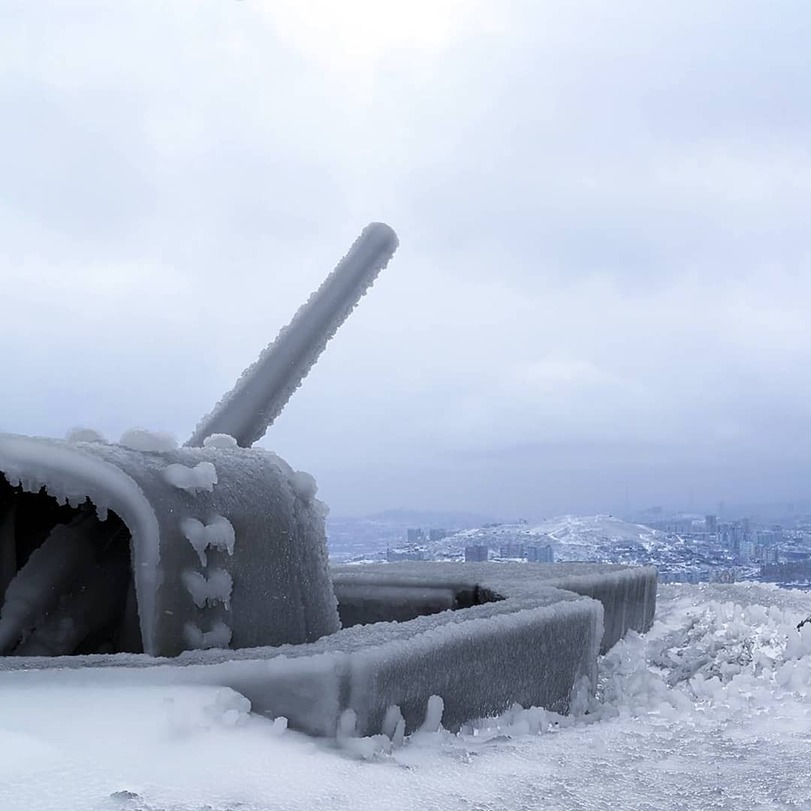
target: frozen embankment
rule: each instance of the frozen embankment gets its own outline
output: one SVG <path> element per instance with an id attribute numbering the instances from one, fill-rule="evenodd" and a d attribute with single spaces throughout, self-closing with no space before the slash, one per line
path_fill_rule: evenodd
<path id="1" fill-rule="evenodd" d="M 423 564 L 336 568 L 332 578 L 345 628 L 309 644 L 234 650 L 188 651 L 173 659 L 127 654 L 46 658 L 0 657 L 0 687 L 24 683 L 30 687 L 49 684 L 214 685 L 233 688 L 250 700 L 253 711 L 271 717 L 285 716 L 292 727 L 317 735 L 390 733 L 402 735 L 423 723 L 433 695 L 443 698 L 442 724 L 453 730 L 469 719 L 497 714 L 516 704 L 567 712 L 573 692 L 585 684 L 596 686 L 597 655 L 630 630 L 647 631 L 654 618 L 656 579 L 654 569 L 590 564 Z"/>

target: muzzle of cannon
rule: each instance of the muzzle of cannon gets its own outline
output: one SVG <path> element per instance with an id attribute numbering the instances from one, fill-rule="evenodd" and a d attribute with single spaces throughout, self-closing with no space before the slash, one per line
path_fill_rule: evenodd
<path id="1" fill-rule="evenodd" d="M 156 656 L 174 656 L 187 649 L 244 648 L 309 642 L 340 629 L 337 606 L 327 561 L 323 505 L 315 498 L 316 484 L 309 474 L 295 471 L 275 454 L 251 446 L 264 435 L 333 336 L 397 249 L 397 236 L 387 225 L 369 224 L 341 262 L 212 412 L 201 421 L 184 447 L 177 447 L 163 435 L 133 430 L 112 444 L 87 431 L 76 431 L 64 441 L 0 433 L 0 656 L 53 656 L 92 653 L 141 652 Z"/>

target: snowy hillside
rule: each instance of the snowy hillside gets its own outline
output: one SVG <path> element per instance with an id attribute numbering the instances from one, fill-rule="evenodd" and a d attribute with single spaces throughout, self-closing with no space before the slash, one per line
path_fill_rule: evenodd
<path id="1" fill-rule="evenodd" d="M 617 809 L 624 811 L 693 809 L 811 809 L 811 623 L 798 633 L 796 623 L 811 612 L 811 596 L 764 585 L 663 586 L 655 626 L 645 638 L 632 634 L 600 660 L 598 698 L 579 701 L 575 715 L 564 718 L 537 709 L 519 710 L 471 725 L 456 736 L 445 731 L 417 733 L 392 750 L 387 739 L 352 739 L 341 744 L 312 740 L 284 729 L 284 722 L 249 716 L 247 702 L 233 691 L 204 688 L 102 686 L 35 688 L 0 682 L 0 810 L 79 811 L 114 809 L 121 811 L 269 811 L 273 809 L 536 809 Z"/>
<path id="2" fill-rule="evenodd" d="M 623 561 L 634 562 L 648 558 L 667 543 L 664 533 L 639 524 L 633 524 L 611 516 L 567 516 L 547 519 L 534 524 L 503 524 L 462 531 L 429 545 L 429 550 L 433 556 L 462 555 L 467 545 L 486 545 L 497 552 L 501 546 L 511 542 L 531 546 L 552 544 L 556 561 Z"/>

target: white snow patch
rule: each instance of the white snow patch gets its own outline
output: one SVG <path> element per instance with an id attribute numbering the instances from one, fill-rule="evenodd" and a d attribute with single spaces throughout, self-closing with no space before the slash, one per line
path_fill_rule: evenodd
<path id="1" fill-rule="evenodd" d="M 208 461 L 203 461 L 192 467 L 177 463 L 170 464 L 164 471 L 164 478 L 170 484 L 176 487 L 190 492 L 194 492 L 202 490 L 211 492 L 218 481 L 215 465 Z"/>
<path id="2" fill-rule="evenodd" d="M 206 437 L 203 441 L 203 447 L 208 448 L 222 449 L 224 450 L 236 448 L 238 445 L 236 438 L 228 434 L 220 433 L 215 433 Z"/>
<path id="3" fill-rule="evenodd" d="M 106 442 L 104 436 L 99 432 L 92 428 L 80 427 L 75 427 L 66 434 L 66 441 L 70 443 L 85 442 Z"/>
<path id="4" fill-rule="evenodd" d="M 128 430 L 121 436 L 119 444 L 130 449 L 145 452 L 163 452 L 173 450 L 179 446 L 176 438 L 167 432 L 152 431 L 141 428 L 133 428 Z"/>
<path id="5" fill-rule="evenodd" d="M 207 566 L 207 560 L 206 549 L 212 547 L 226 552 L 232 557 L 235 546 L 235 531 L 229 520 L 223 516 L 216 516 L 210 523 L 206 524 L 195 518 L 186 518 L 181 521 L 181 530 L 192 546 L 199 557 L 202 566 Z"/>
<path id="6" fill-rule="evenodd" d="M 313 476 L 303 471 L 296 471 L 290 478 L 290 482 L 296 495 L 305 502 L 311 501 L 315 496 L 317 492 L 317 483 Z"/>
<path id="7" fill-rule="evenodd" d="M 281 736 L 288 728 L 288 719 L 283 716 L 279 716 L 272 720 L 271 734 L 275 736 Z"/>
<path id="8" fill-rule="evenodd" d="M 198 608 L 202 608 L 207 605 L 212 606 L 219 602 L 223 604 L 226 610 L 230 610 L 230 602 L 233 586 L 232 576 L 225 569 L 218 568 L 210 571 L 207 576 L 195 571 L 184 571 L 181 575 L 181 580 Z"/>
<path id="9" fill-rule="evenodd" d="M 350 708 L 343 711 L 340 716 L 338 722 L 337 734 L 338 738 L 348 738 L 356 735 L 357 719 L 357 713 Z"/>
<path id="10" fill-rule="evenodd" d="M 444 701 L 439 695 L 431 695 L 427 702 L 425 719 L 421 727 L 421 731 L 426 732 L 438 732 L 441 726 L 441 722 L 444 709 Z"/>
<path id="11" fill-rule="evenodd" d="M 196 623 L 186 623 L 184 626 L 184 639 L 191 649 L 226 648 L 229 646 L 232 636 L 232 632 L 229 626 L 223 622 L 219 621 L 213 625 L 209 631 L 203 631 Z"/>
<path id="12" fill-rule="evenodd" d="M 400 707 L 396 705 L 393 705 L 387 708 L 382 727 L 382 732 L 391 739 L 394 739 L 398 726 L 403 719 L 402 713 Z"/>

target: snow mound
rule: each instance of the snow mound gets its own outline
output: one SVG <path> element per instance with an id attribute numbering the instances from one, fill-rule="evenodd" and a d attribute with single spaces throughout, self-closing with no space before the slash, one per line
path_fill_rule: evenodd
<path id="1" fill-rule="evenodd" d="M 173 450 L 178 447 L 178 442 L 174 436 L 166 432 L 152 431 L 141 428 L 134 428 L 124 432 L 120 439 L 120 444 L 125 447 L 135 450 L 146 452 L 156 452 Z"/>

